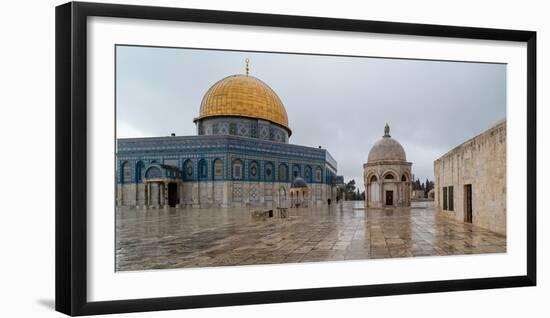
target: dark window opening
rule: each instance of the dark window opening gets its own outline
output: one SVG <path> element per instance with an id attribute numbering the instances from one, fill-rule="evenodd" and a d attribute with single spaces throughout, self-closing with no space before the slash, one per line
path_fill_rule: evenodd
<path id="1" fill-rule="evenodd" d="M 453 190 L 453 186 L 449 186 L 448 189 L 448 201 L 449 199 L 448 206 L 448 210 L 450 211 L 454 211 L 454 199 Z"/>
<path id="2" fill-rule="evenodd" d="M 447 187 L 443 187 L 443 210 L 447 210 L 448 209 L 447 192 Z"/>

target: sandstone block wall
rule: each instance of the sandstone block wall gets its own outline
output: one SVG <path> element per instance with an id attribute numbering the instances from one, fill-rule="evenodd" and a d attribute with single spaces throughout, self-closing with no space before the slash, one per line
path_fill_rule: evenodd
<path id="1" fill-rule="evenodd" d="M 434 162 L 435 192 L 435 206 L 443 213 L 459 221 L 465 221 L 466 213 L 465 185 L 472 185 L 472 223 L 476 225 L 501 234 L 506 235 L 506 122 L 504 121 L 455 148 Z M 454 211 L 444 210 L 443 206 L 443 187 L 453 186 L 454 204 Z"/>

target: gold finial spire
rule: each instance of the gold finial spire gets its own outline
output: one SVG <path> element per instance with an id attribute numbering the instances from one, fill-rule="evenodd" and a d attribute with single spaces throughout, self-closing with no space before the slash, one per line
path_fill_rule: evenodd
<path id="1" fill-rule="evenodd" d="M 245 73 L 247 77 L 249 74 L 249 60 L 250 62 L 249 58 L 246 58 L 245 61 Z"/>

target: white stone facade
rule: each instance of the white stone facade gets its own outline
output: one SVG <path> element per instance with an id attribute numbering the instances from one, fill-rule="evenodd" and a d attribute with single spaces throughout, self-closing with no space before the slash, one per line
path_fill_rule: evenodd
<path id="1" fill-rule="evenodd" d="M 468 222 L 500 234 L 506 235 L 506 121 L 502 121 L 493 127 L 455 148 L 434 162 L 435 190 L 435 206 L 443 213 L 457 220 Z"/>
<path id="2" fill-rule="evenodd" d="M 406 207 L 410 206 L 411 183 L 410 179 L 412 163 L 402 162 L 397 162 L 384 161 L 373 163 L 364 163 L 364 170 L 365 194 L 365 203 L 367 207 L 381 208 L 386 206 L 401 207 Z"/>
<path id="3" fill-rule="evenodd" d="M 411 169 L 412 163 L 406 161 L 406 154 L 402 146 L 394 139 L 389 135 L 389 126 L 385 126 L 384 135 L 370 150 L 367 163 L 363 164 L 365 192 L 365 207 L 381 208 L 386 206 L 397 207 L 406 207 L 410 206 L 411 197 Z"/>

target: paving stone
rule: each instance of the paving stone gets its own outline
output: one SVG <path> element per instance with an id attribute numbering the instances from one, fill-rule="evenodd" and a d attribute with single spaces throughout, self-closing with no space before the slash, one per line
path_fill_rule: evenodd
<path id="1" fill-rule="evenodd" d="M 289 217 L 285 219 L 253 220 L 248 209 L 224 209 L 222 214 L 219 209 L 171 209 L 167 212 L 158 209 L 140 210 L 124 207 L 118 209 L 116 217 L 116 236 L 115 259 L 117 271 L 134 271 L 152 269 L 181 268 L 311 262 L 372 259 L 377 258 L 458 255 L 506 252 L 506 237 L 472 225 L 454 220 L 436 213 L 433 208 L 363 209 L 363 202 L 347 202 L 337 205 L 289 210 Z"/>

